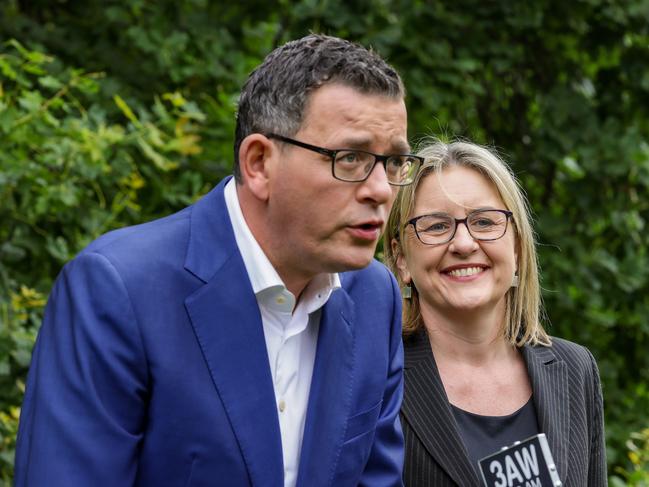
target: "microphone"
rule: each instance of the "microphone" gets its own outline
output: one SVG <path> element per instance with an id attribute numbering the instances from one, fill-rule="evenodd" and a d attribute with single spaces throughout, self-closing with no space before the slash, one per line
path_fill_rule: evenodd
<path id="1" fill-rule="evenodd" d="M 484 485 L 488 487 L 561 487 L 562 483 L 559 477 L 545 434 L 541 433 L 521 441 L 517 441 L 510 446 L 503 447 L 500 451 L 479 460 L 478 464 Z"/>

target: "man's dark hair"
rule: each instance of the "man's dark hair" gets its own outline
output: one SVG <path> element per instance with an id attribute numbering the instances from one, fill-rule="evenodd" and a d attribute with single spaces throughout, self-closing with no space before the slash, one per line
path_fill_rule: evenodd
<path id="1" fill-rule="evenodd" d="M 303 119 L 306 103 L 311 92 L 326 84 L 337 83 L 353 88 L 363 93 L 383 95 L 394 98 L 403 97 L 405 92 L 402 82 L 396 70 L 387 64 L 378 54 L 359 45 L 339 38 L 316 34 L 312 34 L 297 40 L 289 42 L 271 52 L 251 74 L 242 89 L 239 100 L 234 147 L 234 173 L 237 181 L 241 183 L 241 173 L 239 165 L 239 149 L 243 139 L 253 133 L 276 133 L 290 137 L 300 129 Z"/>

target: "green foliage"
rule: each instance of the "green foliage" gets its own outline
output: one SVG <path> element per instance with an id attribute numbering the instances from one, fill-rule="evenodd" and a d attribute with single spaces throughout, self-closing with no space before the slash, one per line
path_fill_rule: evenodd
<path id="1" fill-rule="evenodd" d="M 190 203 L 210 186 L 204 182 L 202 173 L 192 169 L 193 157 L 201 153 L 200 130 L 206 117 L 196 106 L 176 92 L 156 97 L 150 110 L 139 110 L 137 115 L 119 95 L 107 96 L 101 90 L 102 73 L 89 73 L 61 66 L 50 56 L 24 47 L 15 40 L 0 47 L 0 130 L 2 145 L 0 156 L 0 350 L 0 439 L 0 467 L 4 477 L 8 478 L 12 462 L 17 413 L 24 390 L 25 375 L 49 288 L 60 267 L 93 239 L 108 230 L 155 217 Z M 110 100 L 122 113 L 112 122 L 103 108 Z"/>
<path id="2" fill-rule="evenodd" d="M 42 303 L 60 266 L 97 235 L 113 228 L 157 217 L 189 203 L 231 170 L 235 99 L 246 76 L 274 46 L 313 30 L 341 36 L 372 46 L 400 70 L 408 90 L 409 119 L 413 141 L 425 135 L 464 136 L 497 147 L 519 174 L 536 214 L 544 292 L 552 333 L 587 345 L 598 360 L 604 389 L 609 465 L 620 466 L 627 462 L 625 443 L 631 432 L 646 429 L 649 406 L 649 239 L 649 3 L 645 0 L 535 0 L 531 2 L 463 0 L 431 2 L 420 0 L 311 0 L 231 3 L 196 0 L 54 2 L 43 0 L 9 0 L 0 3 L 0 39 L 19 39 L 0 48 L 0 354 L 0 475 L 9 479 L 13 433 L 30 349 L 42 315 Z"/>
<path id="3" fill-rule="evenodd" d="M 617 467 L 616 470 L 617 475 L 611 477 L 611 487 L 618 487 L 626 486 L 639 487 L 649 487 L 649 427 L 640 432 L 632 433 L 630 438 L 627 443 L 629 466 L 626 468 Z"/>

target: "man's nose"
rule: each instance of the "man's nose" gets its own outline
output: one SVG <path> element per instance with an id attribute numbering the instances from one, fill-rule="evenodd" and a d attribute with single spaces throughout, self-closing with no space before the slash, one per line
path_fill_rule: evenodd
<path id="1" fill-rule="evenodd" d="M 359 188 L 359 198 L 363 200 L 370 200 L 375 202 L 378 204 L 382 204 L 390 201 L 394 198 L 395 194 L 393 187 L 389 184 L 387 175 L 385 169 L 384 163 L 377 161 L 366 180 L 362 182 Z"/>

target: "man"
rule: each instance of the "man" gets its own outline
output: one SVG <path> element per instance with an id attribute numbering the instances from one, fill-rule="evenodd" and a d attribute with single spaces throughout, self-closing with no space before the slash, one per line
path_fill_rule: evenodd
<path id="1" fill-rule="evenodd" d="M 164 219 L 107 234 L 93 243 L 63 269 L 51 294 L 41 332 L 34 351 L 20 425 L 16 462 L 16 486 L 304 486 L 401 485 L 402 438 L 398 416 L 402 392 L 402 358 L 399 297 L 394 278 L 372 258 L 398 185 L 409 184 L 421 161 L 408 154 L 403 86 L 396 72 L 375 54 L 341 39 L 312 34 L 273 51 L 246 82 L 240 98 L 235 145 L 235 179 L 227 178 L 195 205 Z"/>

